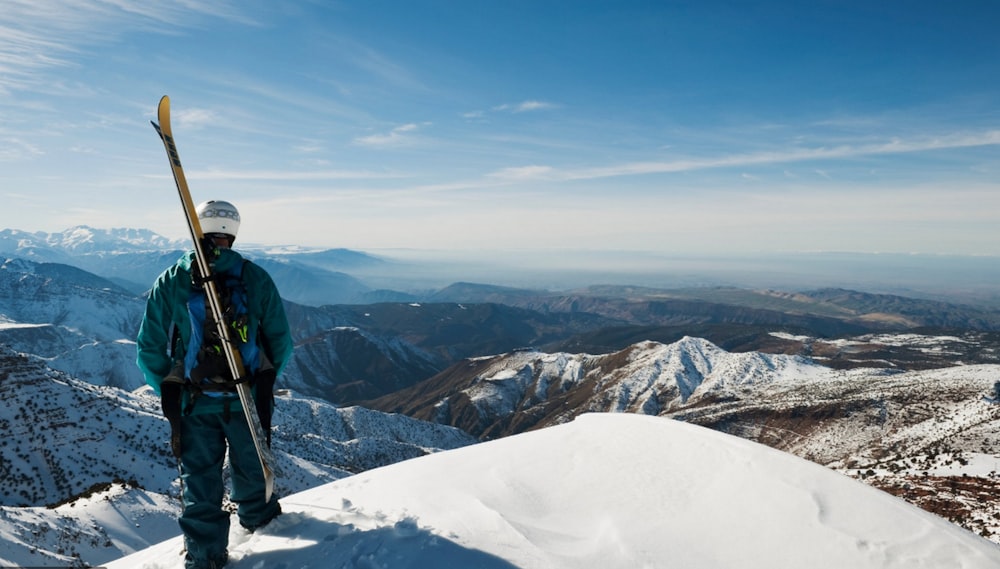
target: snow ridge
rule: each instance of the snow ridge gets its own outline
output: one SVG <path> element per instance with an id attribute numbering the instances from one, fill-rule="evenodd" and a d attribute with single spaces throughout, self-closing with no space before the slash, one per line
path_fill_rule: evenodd
<path id="1" fill-rule="evenodd" d="M 849 567 L 853 569 L 992 568 L 1000 564 L 1000 548 L 937 517 L 818 465 L 745 440 L 665 418 L 620 414 L 589 414 L 567 424 L 429 456 L 364 473 L 289 497 L 282 503 L 287 514 L 255 534 L 232 533 L 230 553 L 234 567 L 330 567 L 412 569 L 431 567 L 479 567 L 489 569 L 638 569 L 669 566 L 690 569 L 800 569 L 804 567 Z M 107 565 L 108 569 L 180 569 L 179 540 L 172 540 Z"/>

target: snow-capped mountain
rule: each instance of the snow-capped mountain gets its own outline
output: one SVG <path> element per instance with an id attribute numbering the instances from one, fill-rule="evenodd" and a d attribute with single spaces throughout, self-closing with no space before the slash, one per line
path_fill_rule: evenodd
<path id="1" fill-rule="evenodd" d="M 33 566 L 73 562 L 100 563 L 134 549 L 178 534 L 178 526 L 162 521 L 177 515 L 176 462 L 167 448 L 168 426 L 161 414 L 159 400 L 147 389 L 132 392 L 83 382 L 46 367 L 40 360 L 0 347 L 0 429 L 5 435 L 0 443 L 0 473 L 4 482 L 0 495 L 0 534 L 5 535 L 0 564 Z M 431 452 L 471 444 L 475 440 L 459 430 L 360 408 L 337 409 L 325 402 L 280 391 L 274 421 L 273 442 L 281 475 L 275 490 L 283 495 L 298 492 L 348 475 Z M 102 509 L 102 501 L 87 502 L 70 512 L 58 504 L 73 504 L 94 492 L 152 520 L 139 542 L 121 535 L 113 528 L 92 525 L 99 514 L 86 515 L 87 505 Z M 138 508 L 134 502 L 149 501 L 150 507 Z M 116 490 L 108 485 L 119 480 Z"/>
<path id="2" fill-rule="evenodd" d="M 612 354 L 598 355 L 523 351 L 467 360 L 410 389 L 371 402 L 371 407 L 459 427 L 485 440 L 559 424 L 588 412 L 625 412 L 678 419 L 757 441 L 855 476 L 941 514 L 979 534 L 1000 540 L 1000 508 L 995 500 L 980 500 L 979 495 L 997 496 L 1000 417 L 1000 406 L 985 404 L 981 399 L 1000 375 L 1000 365 L 978 365 L 905 372 L 882 369 L 833 370 L 796 356 L 727 352 L 702 339 L 688 337 L 670 345 L 646 341 Z M 908 340 L 928 345 L 932 339 L 912 337 Z"/>
<path id="3" fill-rule="evenodd" d="M 142 299 L 110 282 L 85 271 L 66 265 L 54 263 L 40 263 L 17 259 L 8 259 L 0 263 L 0 342 L 18 350 L 44 358 L 54 367 L 97 385 L 109 385 L 132 390 L 145 382 L 136 366 L 134 341 L 145 304 Z"/>
<path id="4" fill-rule="evenodd" d="M 96 385 L 108 385 L 132 391 L 146 382 L 135 363 L 135 339 L 145 306 L 145 299 L 87 271 L 59 263 L 41 263 L 20 259 L 0 260 L 0 342 L 16 350 L 43 358 L 49 366 Z M 286 303 L 295 341 L 299 346 L 293 361 L 283 379 L 283 384 L 303 394 L 338 402 L 371 398 L 424 379 L 444 367 L 444 363 L 397 337 L 386 337 L 351 326 L 343 326 L 339 319 L 315 308 Z"/>
<path id="5" fill-rule="evenodd" d="M 589 414 L 567 424 L 404 462 L 325 485 L 284 499 L 284 515 L 253 535 L 234 529 L 230 536 L 230 568 L 243 569 L 262 567 L 329 567 L 415 569 L 434 567 L 474 567 L 488 569 L 626 569 L 668 567 L 691 569 L 799 569 L 808 567 L 867 569 L 959 568 L 984 569 L 1000 566 L 1000 547 L 902 501 L 815 464 L 751 442 L 678 421 L 626 414 Z M 179 538 L 107 564 L 108 569 L 179 569 L 183 564 Z"/>
<path id="6" fill-rule="evenodd" d="M 86 226 L 77 226 L 61 232 L 50 233 L 42 232 L 29 232 L 13 229 L 0 230 L 0 253 L 25 257 L 38 257 L 42 261 L 60 261 L 66 257 L 101 252 L 147 251 L 184 248 L 184 242 L 168 239 L 149 230 L 124 228 L 106 229 L 99 229 Z"/>
<path id="7" fill-rule="evenodd" d="M 102 276 L 137 294 L 146 291 L 161 272 L 175 262 L 184 251 L 191 248 L 189 240 L 171 240 L 145 229 L 97 229 L 85 226 L 78 226 L 58 233 L 30 232 L 8 229 L 0 231 L 0 260 L 6 257 L 72 265 Z M 241 251 L 249 258 L 262 264 L 271 274 L 286 299 L 303 304 L 314 305 L 362 301 L 370 289 L 355 278 L 340 271 L 338 267 L 357 267 L 382 263 L 378 259 L 361 253 L 342 250 L 319 252 L 303 251 L 298 254 L 252 247 Z"/>
<path id="8" fill-rule="evenodd" d="M 484 438 L 508 435 L 530 427 L 561 423 L 584 412 L 626 412 L 652 415 L 667 414 L 689 407 L 707 397 L 732 397 L 772 384 L 813 383 L 834 378 L 840 373 L 797 356 L 763 354 L 755 352 L 729 353 L 703 339 L 688 337 L 674 343 L 641 342 L 619 352 L 600 355 L 556 353 L 551 354 L 534 350 L 520 350 L 496 356 L 476 358 L 460 363 L 419 385 L 376 400 L 373 405 L 378 408 L 391 408 L 419 418 L 454 425 Z"/>

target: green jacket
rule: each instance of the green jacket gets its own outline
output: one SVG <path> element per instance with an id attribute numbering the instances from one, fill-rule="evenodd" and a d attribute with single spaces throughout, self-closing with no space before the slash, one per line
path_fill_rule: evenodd
<path id="1" fill-rule="evenodd" d="M 187 304 L 192 291 L 191 267 L 194 263 L 194 251 L 183 255 L 177 262 L 158 277 L 150 293 L 137 339 L 137 362 L 147 382 L 159 395 L 161 382 L 170 372 L 174 364 L 171 354 L 172 333 L 175 326 L 179 335 L 174 359 L 183 361 L 191 333 L 191 325 Z M 248 328 L 252 336 L 261 338 L 264 352 L 271 361 L 279 377 L 292 355 L 293 345 L 290 329 L 278 291 L 269 274 L 264 270 L 251 262 L 246 262 L 242 270 L 242 278 L 247 290 L 247 302 L 249 310 Z M 233 411 L 241 409 L 238 398 L 222 398 L 202 396 L 193 409 L 193 413 L 221 412 L 227 402 Z M 222 249 L 212 269 L 223 273 L 244 262 L 240 254 L 230 249 Z M 189 396 L 185 393 L 185 408 Z"/>

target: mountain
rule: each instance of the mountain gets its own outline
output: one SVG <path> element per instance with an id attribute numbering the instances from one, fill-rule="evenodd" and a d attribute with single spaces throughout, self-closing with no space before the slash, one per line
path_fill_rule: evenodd
<path id="1" fill-rule="evenodd" d="M 381 336 L 350 325 L 326 329 L 296 343 L 295 355 L 284 375 L 282 383 L 300 393 L 334 402 L 360 401 L 393 392 L 412 385 L 438 372 L 445 365 L 438 358 L 395 336 Z"/>
<path id="2" fill-rule="evenodd" d="M 745 289 L 733 287 L 711 286 L 677 289 L 662 289 L 632 286 L 591 286 L 576 290 L 559 292 L 518 289 L 458 282 L 433 294 L 434 301 L 463 302 L 492 302 L 544 312 L 586 312 L 642 326 L 717 324 L 784 327 L 812 330 L 815 335 L 832 336 L 879 331 L 896 331 L 921 327 L 946 327 L 1000 332 L 1000 310 L 931 300 L 830 288 L 799 292 Z"/>
<path id="3" fill-rule="evenodd" d="M 764 311 L 774 317 L 758 318 L 731 306 L 727 309 L 746 318 L 727 323 L 726 304 L 714 304 L 702 323 L 693 310 L 648 314 L 632 306 L 639 319 L 686 322 L 672 325 L 641 325 L 597 313 L 624 300 L 599 300 L 558 310 L 553 306 L 541 306 L 539 310 L 491 303 L 482 304 L 402 302 L 315 307 L 285 302 L 298 350 L 284 381 L 302 394 L 321 397 L 338 404 L 352 404 L 382 396 L 426 379 L 464 358 L 495 354 L 532 347 L 552 353 L 610 353 L 646 339 L 670 343 L 690 334 L 704 337 L 731 351 L 801 354 L 833 367 L 898 367 L 926 369 L 964 363 L 997 363 L 1000 357 L 991 347 L 1000 339 L 999 332 L 959 330 L 947 333 L 955 341 L 932 350 L 906 343 L 883 341 L 880 332 L 824 338 L 814 334 L 831 329 L 831 325 L 800 320 L 798 325 L 780 324 L 782 312 Z M 134 389 L 145 383 L 134 362 L 134 339 L 145 301 L 109 280 L 68 265 L 9 259 L 0 266 L 0 340 L 20 351 L 45 357 L 49 365 L 95 384 Z M 481 290 L 488 295 L 508 289 L 457 284 L 449 290 Z M 737 297 L 743 293 L 717 290 L 712 293 L 717 299 Z M 631 298 L 655 293 L 647 290 L 622 290 Z M 778 299 L 787 311 L 800 300 Z M 943 333 L 916 327 L 913 331 L 942 337 Z M 619 310 L 610 313 L 632 318 Z M 294 265 L 293 273 L 306 270 Z M 910 305 L 896 301 L 903 309 Z"/>
<path id="4" fill-rule="evenodd" d="M 616 326 L 597 329 L 542 346 L 547 351 L 597 354 L 614 352 L 643 341 L 673 343 L 687 336 L 703 338 L 731 352 L 746 352 L 755 351 L 772 354 L 801 355 L 829 367 L 838 369 L 869 368 L 888 368 L 901 370 L 933 369 L 973 363 L 1000 363 L 1000 354 L 994 349 L 1000 340 L 1000 333 L 958 329 L 914 328 L 904 332 L 876 332 L 836 337 L 818 337 L 809 329 L 786 326 L 742 325 L 704 323 L 698 324 L 663 326 Z"/>
<path id="5" fill-rule="evenodd" d="M 235 529 L 230 536 L 232 567 L 373 567 L 401 569 L 435 567 L 475 567 L 487 569 L 629 569 L 651 567 L 773 569 L 819 567 L 862 569 L 909 569 L 917 567 L 984 569 L 1000 565 L 1000 548 L 933 515 L 820 466 L 758 444 L 677 421 L 623 414 L 590 414 L 560 426 L 399 463 L 290 496 L 283 503 L 284 514 L 252 536 Z M 105 565 L 109 569 L 174 569 L 183 566 L 178 538 Z"/>
<path id="6" fill-rule="evenodd" d="M 144 301 L 113 283 L 77 268 L 57 263 L 38 263 L 24 260 L 8 259 L 0 264 L 0 342 L 19 350 L 46 358 L 55 367 L 98 385 L 109 385 L 133 389 L 144 382 L 135 365 L 134 342 L 144 307 Z"/>
<path id="7" fill-rule="evenodd" d="M 9 258 L 0 262 L 0 343 L 45 359 L 50 366 L 96 385 L 108 385 L 133 390 L 146 383 L 135 362 L 135 339 L 145 306 L 144 298 L 90 272 L 68 265 Z M 348 399 L 358 400 L 374 397 L 433 375 L 448 364 L 394 337 L 379 336 L 342 325 L 345 319 L 327 315 L 316 308 L 285 302 L 295 339 L 301 345 L 296 355 L 309 365 L 291 367 L 284 384 L 305 394 L 322 397 L 341 403 Z M 357 385 L 376 385 L 360 390 Z M 351 385 L 339 390 L 340 384 Z"/>
<path id="8" fill-rule="evenodd" d="M 146 229 L 97 229 L 85 226 L 78 226 L 61 232 L 51 233 L 40 232 L 32 233 L 10 229 L 0 230 L 0 257 L 20 258 L 40 262 L 71 264 L 90 272 L 101 275 L 136 294 L 148 290 L 157 276 L 191 247 L 188 240 L 170 240 Z M 386 266 L 387 261 L 359 252 L 342 249 L 290 252 L 285 249 L 273 250 L 251 246 L 244 251 L 247 257 L 257 261 L 271 273 L 285 298 L 299 303 L 319 306 L 325 304 L 362 302 L 372 289 L 341 270 Z"/>
<path id="9" fill-rule="evenodd" d="M 321 307 L 320 312 L 346 325 L 355 326 L 385 336 L 398 337 L 427 352 L 439 356 L 442 361 L 450 363 L 466 357 L 499 353 L 528 346 L 545 344 L 563 339 L 574 334 L 605 327 L 622 324 L 623 322 L 588 313 L 550 313 L 493 303 L 471 304 L 444 302 L 413 302 L 409 303 L 381 303 L 359 306 L 349 305 Z"/>
<path id="10" fill-rule="evenodd" d="M 462 358 L 508 351 L 537 343 L 544 343 L 607 323 L 603 318 L 587 314 L 547 314 L 495 304 L 467 305 L 448 303 L 381 303 L 366 305 L 337 305 L 316 308 L 286 303 L 286 309 L 296 344 L 294 359 L 286 372 L 283 382 L 299 392 L 340 404 L 354 404 L 403 389 L 434 375 Z"/>
<path id="11" fill-rule="evenodd" d="M 149 288 L 156 276 L 176 260 L 186 246 L 183 242 L 168 239 L 148 230 L 123 228 L 111 229 L 97 229 L 86 226 L 77 226 L 61 232 L 52 233 L 38 232 L 31 233 L 12 229 L 0 230 L 0 257 L 24 259 L 40 263 L 54 263 L 70 265 L 98 275 L 135 294 L 140 294 Z"/>
<path id="12" fill-rule="evenodd" d="M 165 523 L 177 514 L 176 461 L 168 451 L 168 425 L 161 415 L 159 400 L 148 388 L 133 392 L 89 384 L 49 368 L 37 359 L 0 346 L 0 428 L 5 435 L 0 442 L 0 475 L 4 482 L 0 497 L 0 534 L 5 536 L 0 552 L 0 564 L 33 566 L 82 561 L 94 565 L 178 533 L 176 523 Z M 273 435 L 275 452 L 281 474 L 275 491 L 284 496 L 352 474 L 439 450 L 469 445 L 475 440 L 459 430 L 355 407 L 339 409 L 323 401 L 301 397 L 285 390 L 278 393 Z M 109 510 L 149 518 L 141 536 L 134 532 L 138 520 L 127 524 L 136 535 L 120 535 L 120 526 L 102 525 L 109 501 L 117 506 Z"/>
<path id="13" fill-rule="evenodd" d="M 371 289 L 348 274 L 310 266 L 287 259 L 274 259 L 247 254 L 248 257 L 267 271 L 275 282 L 283 298 L 302 304 L 317 306 L 328 304 L 348 304 L 360 302 Z"/>
<path id="14" fill-rule="evenodd" d="M 365 403 L 369 407 L 461 428 L 485 441 L 565 423 L 588 412 L 619 412 L 668 417 L 730 433 L 780 449 L 859 478 L 941 514 L 975 532 L 1000 539 L 994 516 L 1000 516 L 1000 506 L 993 500 L 984 502 L 976 497 L 997 493 L 995 457 L 1000 451 L 994 435 L 1000 428 L 1000 409 L 980 401 L 1000 373 L 999 365 L 977 365 L 905 372 L 887 369 L 834 370 L 798 356 L 727 352 L 702 339 L 688 337 L 669 345 L 646 341 L 612 354 L 596 355 L 522 351 L 466 360 L 411 388 Z M 923 337 L 909 340 L 929 347 L 933 338 Z"/>
<path id="15" fill-rule="evenodd" d="M 148 230 L 123 228 L 109 229 L 98 229 L 85 226 L 77 226 L 61 232 L 52 233 L 40 232 L 28 232 L 11 229 L 0 230 L 0 254 L 32 258 L 32 260 L 55 261 L 71 256 L 75 257 L 95 253 L 176 249 L 183 248 L 182 242 L 167 239 Z"/>
<path id="16" fill-rule="evenodd" d="M 541 352 L 533 349 L 508 352 L 500 355 L 468 359 L 419 384 L 367 403 L 371 407 L 459 427 L 481 438 L 493 438 L 560 423 L 585 412 L 625 412 L 671 416 L 682 413 L 689 418 L 700 405 L 714 408 L 720 404 L 745 400 L 750 404 L 784 398 L 787 392 L 801 388 L 819 393 L 830 383 L 848 392 L 868 390 L 876 399 L 890 378 L 901 374 L 895 371 L 875 369 L 835 370 L 799 356 L 753 352 L 730 353 L 701 338 L 686 337 L 671 344 L 644 341 L 617 352 L 598 355 Z M 970 403 L 992 385 L 984 376 L 968 370 L 992 370 L 997 366 L 974 366 L 958 368 L 972 375 L 964 394 Z"/>
<path id="17" fill-rule="evenodd" d="M 384 267 L 391 263 L 385 259 L 362 252 L 341 248 L 316 251 L 306 251 L 294 252 L 278 251 L 273 254 L 277 258 L 286 258 L 293 259 L 299 263 L 332 271 L 343 271 L 378 268 Z"/>

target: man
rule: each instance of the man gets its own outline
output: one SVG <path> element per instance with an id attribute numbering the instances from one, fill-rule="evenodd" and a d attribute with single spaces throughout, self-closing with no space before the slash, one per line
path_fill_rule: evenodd
<path id="1" fill-rule="evenodd" d="M 138 364 L 148 382 L 160 396 L 164 413 L 171 425 L 171 447 L 180 464 L 184 509 L 178 521 L 185 538 L 187 569 L 216 569 L 226 564 L 228 557 L 229 514 L 223 510 L 223 463 L 228 444 L 232 485 L 231 500 L 237 504 L 239 522 L 250 531 L 260 528 L 281 513 L 277 497 L 265 502 L 264 477 L 250 431 L 231 377 L 198 273 L 193 250 L 159 276 L 151 290 L 137 340 Z M 260 267 L 248 261 L 231 249 L 240 225 L 239 213 L 233 205 L 222 200 L 205 202 L 196 209 L 207 243 L 206 248 L 231 330 L 231 340 L 237 344 L 249 377 L 263 427 L 269 434 L 274 382 L 292 354 L 292 339 L 282 303 L 271 277 Z"/>

